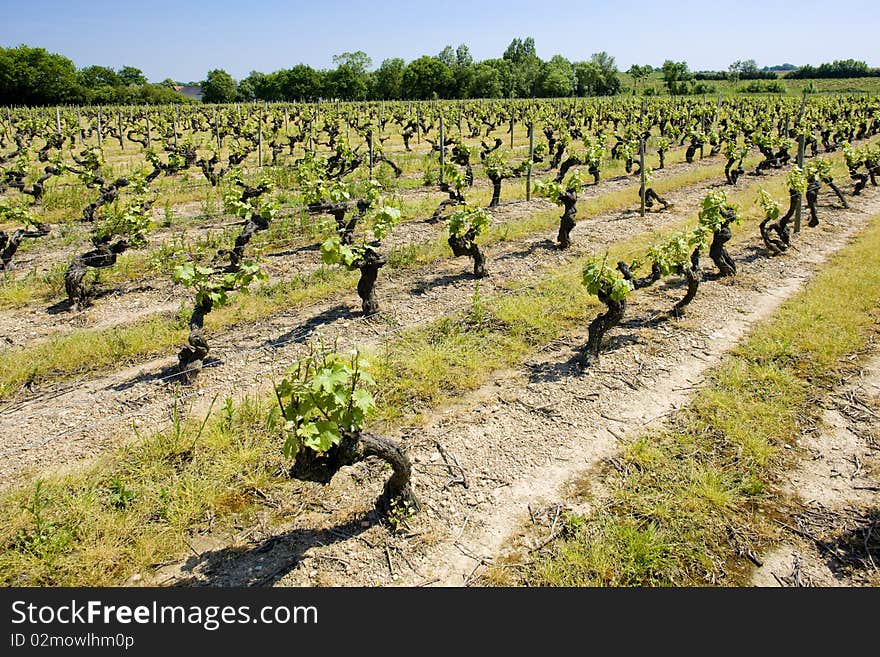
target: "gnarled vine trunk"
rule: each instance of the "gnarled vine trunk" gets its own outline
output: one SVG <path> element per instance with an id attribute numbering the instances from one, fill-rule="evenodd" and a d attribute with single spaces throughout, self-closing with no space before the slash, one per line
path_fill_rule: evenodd
<path id="1" fill-rule="evenodd" d="M 482 278 L 488 275 L 485 265 L 485 258 L 475 241 L 476 236 L 473 229 L 469 229 L 467 232 L 460 236 L 449 235 L 448 243 L 455 257 L 469 257 L 473 258 L 474 268 L 474 276 L 477 278 Z"/>
<path id="2" fill-rule="evenodd" d="M 642 289 L 651 286 L 661 278 L 661 271 L 658 263 L 653 263 L 651 273 L 643 278 L 635 278 L 628 264 L 622 261 L 617 262 L 617 268 L 626 280 L 632 284 L 634 289 Z"/>
<path id="3" fill-rule="evenodd" d="M 491 200 L 488 206 L 490 209 L 499 205 L 503 177 L 493 175 L 489 175 L 489 178 L 492 184 L 493 192 Z"/>
<path id="4" fill-rule="evenodd" d="M 381 513 L 386 514 L 398 509 L 414 512 L 419 510 L 420 504 L 412 489 L 411 482 L 411 463 L 402 447 L 393 440 L 363 431 L 353 432 L 343 431 L 339 445 L 333 445 L 324 455 L 318 455 L 311 449 L 303 448 L 299 450 L 289 473 L 292 478 L 324 484 L 329 483 L 333 477 L 342 467 L 349 466 L 373 456 L 383 460 L 392 467 L 392 475 L 386 482 L 382 493 L 377 500 L 376 507 Z"/>
<path id="5" fill-rule="evenodd" d="M 762 239 L 771 255 L 779 255 L 787 251 L 789 245 L 782 237 L 782 230 L 777 222 L 770 224 L 770 218 L 765 218 L 759 225 L 759 229 Z M 772 233 L 776 232 L 779 237 L 774 237 Z"/>
<path id="6" fill-rule="evenodd" d="M 734 186 L 737 182 L 739 177 L 745 172 L 742 163 L 742 159 L 737 160 L 735 159 L 729 159 L 725 166 L 725 176 L 728 183 Z"/>
<path id="7" fill-rule="evenodd" d="M 736 274 L 736 264 L 724 246 L 732 237 L 732 233 L 730 229 L 730 224 L 735 217 L 731 213 L 724 215 L 727 220 L 721 225 L 720 229 L 714 232 L 712 241 L 710 245 L 709 254 L 713 262 L 719 270 L 721 277 L 732 276 Z"/>
<path id="8" fill-rule="evenodd" d="M 360 278 L 357 285 L 357 292 L 362 301 L 362 309 L 365 316 L 370 316 L 379 312 L 379 304 L 375 292 L 375 286 L 380 268 L 387 264 L 387 258 L 375 248 L 369 248 L 364 251 L 363 257 L 355 261 L 352 266 L 360 270 Z"/>
<path id="9" fill-rule="evenodd" d="M 674 317 L 682 317 L 686 306 L 695 298 L 702 276 L 699 264 L 699 260 L 700 254 L 697 248 L 692 253 L 690 259 L 690 265 L 681 267 L 679 272 L 684 276 L 687 286 L 687 290 L 685 296 L 675 304 L 671 312 Z"/>
<path id="10" fill-rule="evenodd" d="M 92 292 L 83 285 L 83 279 L 89 268 L 106 268 L 114 265 L 119 254 L 123 253 L 129 246 L 127 240 L 121 239 L 112 244 L 108 242 L 95 242 L 96 248 L 83 254 L 76 256 L 71 262 L 64 276 L 66 293 L 71 307 L 75 310 L 79 310 L 87 306 Z"/>
<path id="11" fill-rule="evenodd" d="M 844 208 L 849 209 L 848 203 L 843 193 L 839 188 L 833 181 L 834 180 L 823 180 L 832 190 L 840 201 Z"/>
<path id="12" fill-rule="evenodd" d="M 195 307 L 189 322 L 188 346 L 184 347 L 178 354 L 178 366 L 180 379 L 187 385 L 191 385 L 203 367 L 205 359 L 209 351 L 209 347 L 203 331 L 205 317 L 212 309 L 213 303 L 209 297 L 205 301 Z"/>
<path id="13" fill-rule="evenodd" d="M 358 222 L 363 218 L 368 208 L 367 200 L 362 199 L 357 199 L 355 203 L 358 213 L 347 222 L 344 218 L 351 206 L 351 202 L 333 203 L 319 203 L 311 204 L 307 206 L 308 211 L 312 213 L 327 213 L 334 217 L 337 232 L 340 237 L 340 243 L 346 245 L 351 245 L 353 242 L 353 234 Z"/>
<path id="14" fill-rule="evenodd" d="M 23 229 L 17 229 L 8 234 L 4 231 L 0 231 L 0 271 L 6 270 L 10 264 L 13 257 L 20 245 L 22 239 L 31 238 L 38 238 L 49 234 L 51 228 L 46 224 L 42 223 L 38 223 L 35 230 L 30 231 Z"/>
<path id="15" fill-rule="evenodd" d="M 104 205 L 114 202 L 119 196 L 119 189 L 126 186 L 130 183 L 127 178 L 122 177 L 105 186 L 101 181 L 100 194 L 98 199 L 84 208 L 83 213 L 83 221 L 90 222 L 96 221 L 98 209 Z"/>
<path id="16" fill-rule="evenodd" d="M 590 324 L 588 330 L 588 341 L 580 360 L 582 364 L 587 365 L 594 359 L 598 359 L 601 349 L 601 345 L 604 335 L 612 328 L 620 323 L 625 313 L 627 303 L 625 298 L 619 301 L 614 300 L 607 294 L 600 290 L 597 295 L 600 301 L 607 307 L 607 311 L 597 316 Z"/>
<path id="17" fill-rule="evenodd" d="M 819 222 L 817 205 L 818 199 L 818 194 L 821 184 L 816 178 L 809 181 L 806 191 L 806 199 L 810 214 L 810 219 L 808 226 L 813 227 L 818 226 Z"/>
<path id="18" fill-rule="evenodd" d="M 644 189 L 644 186 L 640 185 L 640 191 L 639 189 L 640 198 L 644 195 L 644 206 L 649 209 L 653 207 L 655 201 L 661 203 L 664 210 L 670 207 L 670 204 L 663 198 L 651 187 Z"/>
<path id="19" fill-rule="evenodd" d="M 560 196 L 564 210 L 561 216 L 559 229 L 557 237 L 557 244 L 559 248 L 564 249 L 569 248 L 571 244 L 570 233 L 576 224 L 575 219 L 577 212 L 576 206 L 577 200 L 577 194 L 574 190 L 569 190 Z"/>

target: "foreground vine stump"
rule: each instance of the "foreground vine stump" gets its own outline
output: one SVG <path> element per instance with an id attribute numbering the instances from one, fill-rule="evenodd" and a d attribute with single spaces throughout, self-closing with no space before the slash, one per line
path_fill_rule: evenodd
<path id="1" fill-rule="evenodd" d="M 475 278 L 482 278 L 488 275 L 483 254 L 476 243 L 476 238 L 487 229 L 491 221 L 491 216 L 485 209 L 466 206 L 450 217 L 448 225 L 449 236 L 447 241 L 455 257 L 471 257 L 473 261 L 473 273 Z"/>
<path id="2" fill-rule="evenodd" d="M 336 473 L 343 467 L 353 465 L 370 457 L 377 457 L 390 465 L 393 471 L 376 503 L 377 510 L 384 515 L 388 515 L 396 509 L 401 508 L 414 512 L 420 511 L 420 504 L 411 487 L 411 462 L 401 447 L 393 440 L 375 434 L 360 431 L 356 432 L 342 432 L 341 443 L 332 447 L 322 456 L 310 449 L 300 449 L 289 472 L 291 478 L 324 484 L 328 484 Z"/>
<path id="3" fill-rule="evenodd" d="M 376 409 L 372 391 L 377 385 L 367 371 L 368 365 L 355 349 L 343 355 L 322 344 L 310 343 L 307 355 L 294 363 L 285 379 L 274 388 L 285 424 L 284 455 L 294 460 L 288 475 L 295 479 L 328 484 L 340 469 L 373 457 L 383 460 L 391 466 L 392 473 L 376 503 L 378 511 L 392 520 L 419 510 L 420 504 L 411 487 L 412 464 L 400 445 L 393 440 L 364 431 L 366 417 Z"/>

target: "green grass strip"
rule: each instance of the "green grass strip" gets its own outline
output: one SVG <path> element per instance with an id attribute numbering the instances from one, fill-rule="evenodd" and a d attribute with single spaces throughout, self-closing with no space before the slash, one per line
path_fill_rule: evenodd
<path id="1" fill-rule="evenodd" d="M 747 339 L 714 370 L 707 385 L 667 430 L 649 433 L 626 446 L 621 456 L 624 474 L 611 475 L 609 495 L 589 517 L 574 516 L 567 521 L 568 537 L 553 543 L 549 556 L 539 560 L 528 572 L 522 583 L 539 586 L 624 586 L 693 585 L 735 581 L 738 571 L 744 572 L 743 550 L 761 548 L 771 535 L 768 518 L 780 500 L 773 490 L 777 472 L 785 465 L 784 445 L 796 443 L 801 432 L 801 417 L 818 419 L 817 396 L 833 389 L 842 374 L 853 366 L 849 358 L 865 349 L 877 331 L 880 302 L 880 214 L 853 244 L 840 251 L 802 291 L 782 305 L 773 317 L 754 328 Z"/>

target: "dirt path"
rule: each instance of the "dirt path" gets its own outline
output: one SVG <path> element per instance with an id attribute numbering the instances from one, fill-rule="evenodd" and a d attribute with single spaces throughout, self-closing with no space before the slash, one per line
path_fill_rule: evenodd
<path id="1" fill-rule="evenodd" d="M 791 511 L 792 525 L 779 527 L 778 544 L 761 557 L 764 566 L 755 569 L 750 584 L 757 586 L 880 586 L 880 448 L 878 426 L 880 415 L 880 355 L 875 346 L 875 352 L 852 378 L 845 381 L 838 393 L 824 400 L 821 424 L 813 430 L 804 432 L 795 449 L 800 462 L 798 467 L 786 473 L 780 487 L 782 492 L 797 501 Z"/>
<path id="2" fill-rule="evenodd" d="M 462 585 L 471 581 L 508 546 L 523 547 L 516 532 L 530 521 L 551 517 L 569 486 L 581 485 L 575 478 L 618 452 L 618 439 L 639 434 L 688 402 L 707 374 L 756 322 L 772 314 L 784 300 L 795 294 L 831 254 L 841 249 L 880 207 L 880 194 L 873 190 L 849 211 L 824 209 L 821 227 L 807 230 L 797 239 L 797 250 L 783 257 L 769 259 L 753 234 L 730 248 L 741 269 L 735 280 L 705 281 L 683 321 L 668 320 L 664 314 L 683 293 L 680 285 L 659 286 L 637 293 L 600 364 L 583 372 L 573 361 L 574 349 L 585 341 L 584 331 L 549 347 L 520 369 L 500 375 L 479 390 L 417 425 L 403 430 L 400 435 L 414 461 L 414 484 L 424 510 L 395 533 L 376 521 L 370 506 L 386 474 L 376 464 L 361 464 L 339 473 L 326 488 L 303 484 L 288 499 L 278 500 L 279 515 L 288 519 L 273 525 L 268 519 L 234 537 L 200 537 L 195 544 L 200 556 L 159 570 L 150 582 L 202 585 Z"/>

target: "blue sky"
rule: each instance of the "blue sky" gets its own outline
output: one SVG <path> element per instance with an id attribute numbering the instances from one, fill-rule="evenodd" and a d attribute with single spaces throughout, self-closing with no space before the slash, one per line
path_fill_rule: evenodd
<path id="1" fill-rule="evenodd" d="M 169 77 L 183 81 L 202 79 L 210 68 L 223 68 L 239 79 L 252 70 L 268 72 L 303 62 L 317 68 L 333 68 L 332 56 L 345 51 L 365 50 L 376 68 L 384 58 L 399 56 L 409 61 L 424 54 L 436 55 L 446 45 L 467 44 L 476 60 L 499 56 L 514 37 L 534 36 L 541 58 L 561 54 L 575 62 L 605 49 L 624 70 L 634 63 L 660 65 L 665 59 L 686 60 L 693 70 L 724 69 L 735 60 L 753 58 L 760 65 L 813 63 L 852 57 L 880 67 L 880 45 L 876 1 L 850 0 L 836 4 L 813 0 L 791 2 L 742 0 L 738 2 L 695 2 L 511 0 L 501 3 L 453 0 L 449 2 L 327 0 L 310 2 L 271 0 L 215 0 L 211 2 L 98 0 L 0 0 L 0 45 L 8 47 L 24 43 L 67 55 L 80 67 L 93 64 L 140 67 L 153 82 Z"/>

